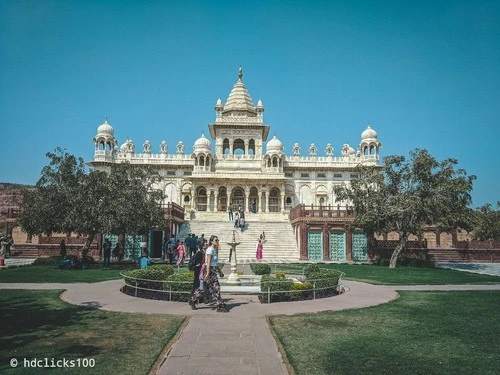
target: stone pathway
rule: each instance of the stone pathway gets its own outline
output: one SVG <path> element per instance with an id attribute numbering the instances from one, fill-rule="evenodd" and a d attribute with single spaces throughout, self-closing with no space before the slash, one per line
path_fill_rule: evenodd
<path id="1" fill-rule="evenodd" d="M 216 374 L 230 374 L 287 375 L 288 371 L 270 331 L 265 317 L 271 315 L 291 315 L 301 313 L 313 313 L 321 311 L 336 311 L 374 306 L 386 303 L 399 297 L 397 290 L 430 290 L 434 291 L 465 290 L 500 290 L 500 284 L 486 285 L 430 285 L 402 286 L 373 285 L 354 281 L 344 281 L 345 293 L 334 297 L 309 301 L 303 301 L 284 303 L 261 304 L 256 295 L 232 295 L 223 293 L 229 313 L 218 313 L 212 308 L 201 305 L 198 310 L 192 310 L 187 303 L 149 300 L 132 297 L 121 293 L 120 289 L 123 283 L 120 279 L 96 283 L 60 284 L 56 283 L 38 284 L 18 284 L 0 283 L 0 289 L 65 289 L 61 299 L 73 304 L 106 310 L 136 313 L 147 313 L 170 314 L 188 316 L 189 320 L 177 340 L 162 359 L 156 373 L 161 375 Z"/>

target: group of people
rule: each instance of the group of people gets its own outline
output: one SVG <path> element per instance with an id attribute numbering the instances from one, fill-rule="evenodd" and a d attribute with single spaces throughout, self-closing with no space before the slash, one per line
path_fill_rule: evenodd
<path id="1" fill-rule="evenodd" d="M 241 206 L 238 206 L 237 210 L 233 211 L 233 210 L 232 206 L 228 206 L 228 213 L 229 221 L 234 221 L 234 228 L 240 228 L 242 232 L 245 228 L 246 224 L 245 219 L 245 213 Z"/>
<path id="2" fill-rule="evenodd" d="M 191 258 L 196 254 L 197 250 L 201 248 L 202 244 L 205 238 L 203 233 L 200 238 L 194 234 L 188 234 L 184 241 L 176 239 L 173 235 L 165 244 L 165 248 L 164 257 L 167 262 L 171 264 L 175 263 L 178 266 L 184 265 L 185 261 L 187 257 Z"/>

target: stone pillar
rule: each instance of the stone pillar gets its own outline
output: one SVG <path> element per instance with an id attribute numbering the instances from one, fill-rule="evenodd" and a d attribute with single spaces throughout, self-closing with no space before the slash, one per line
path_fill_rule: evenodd
<path id="1" fill-rule="evenodd" d="M 250 191 L 247 186 L 245 189 L 245 203 L 243 209 L 244 212 L 249 212 L 249 210 L 248 208 L 250 203 L 249 199 Z"/>
<path id="2" fill-rule="evenodd" d="M 249 152 L 249 146 L 248 141 L 245 141 L 244 144 L 244 150 L 245 156 L 248 156 Z"/>
<path id="3" fill-rule="evenodd" d="M 214 199 L 215 197 L 214 206 L 214 210 L 215 212 L 219 212 L 219 207 L 218 194 L 218 190 L 215 190 L 214 193 Z"/>
<path id="4" fill-rule="evenodd" d="M 281 192 L 281 199 L 280 203 L 281 207 L 281 212 L 284 213 L 285 213 L 285 193 L 284 188 Z"/>
<path id="5" fill-rule="evenodd" d="M 263 199 L 264 193 L 265 192 L 261 191 L 259 193 L 259 206 L 260 206 L 259 208 L 260 212 L 265 212 L 265 201 L 263 204 Z"/>
<path id="6" fill-rule="evenodd" d="M 352 262 L 352 244 L 353 246 L 352 239 L 352 229 L 350 228 L 346 228 L 345 234 L 346 238 L 346 261 L 348 262 Z"/>
<path id="7" fill-rule="evenodd" d="M 436 236 L 436 247 L 441 247 L 441 243 L 440 236 L 441 232 L 438 228 L 435 232 Z"/>

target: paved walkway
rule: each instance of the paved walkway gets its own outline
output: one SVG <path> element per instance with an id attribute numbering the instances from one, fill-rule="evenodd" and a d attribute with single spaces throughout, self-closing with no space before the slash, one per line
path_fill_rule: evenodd
<path id="1" fill-rule="evenodd" d="M 73 304 L 113 311 L 140 313 L 154 313 L 190 316 L 189 320 L 177 340 L 163 357 L 156 373 L 162 375 L 187 374 L 227 374 L 286 375 L 288 372 L 268 326 L 265 317 L 271 315 L 310 313 L 322 311 L 335 311 L 373 306 L 386 303 L 399 297 L 397 290 L 500 290 L 500 284 L 490 285 L 429 285 L 407 286 L 380 286 L 345 280 L 346 293 L 334 297 L 309 301 L 283 303 L 261 304 L 256 295 L 235 295 L 223 294 L 229 313 L 218 313 L 211 308 L 203 305 L 197 310 L 191 310 L 187 303 L 149 300 L 132 297 L 119 292 L 123 284 L 121 279 L 97 283 L 59 284 L 55 283 L 39 284 L 0 284 L 0 289 L 65 289 L 61 299 Z"/>

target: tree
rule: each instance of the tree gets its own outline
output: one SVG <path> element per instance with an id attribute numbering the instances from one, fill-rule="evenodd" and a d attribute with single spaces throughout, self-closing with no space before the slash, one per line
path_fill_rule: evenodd
<path id="1" fill-rule="evenodd" d="M 474 223 L 472 229 L 472 238 L 475 240 L 485 241 L 492 240 L 500 241 L 500 200 L 497 204 L 497 210 L 493 209 L 491 204 L 487 204 L 482 206 L 478 208 L 474 211 Z"/>
<path id="2" fill-rule="evenodd" d="M 458 160 L 450 158 L 440 161 L 430 155 L 427 150 L 417 149 L 410 152 L 410 160 L 406 160 L 404 156 L 385 156 L 382 172 L 376 167 L 367 167 L 361 166 L 357 168 L 358 178 L 351 180 L 350 185 L 337 186 L 334 190 L 338 201 L 344 200 L 353 205 L 356 215 L 354 225 L 361 227 L 371 233 L 388 233 L 393 231 L 399 233 L 399 241 L 391 257 L 390 268 L 396 267 L 397 259 L 404 248 L 410 235 L 421 235 L 426 224 L 430 223 L 452 227 L 466 226 L 469 221 L 472 185 L 475 176 L 468 176 L 464 169 L 455 169 Z"/>
<path id="3" fill-rule="evenodd" d="M 74 232 L 88 236 L 82 248 L 82 258 L 86 257 L 91 244 L 98 233 L 119 234 L 123 233 L 146 234 L 151 227 L 163 225 L 164 216 L 160 204 L 162 197 L 161 191 L 152 189 L 159 176 L 150 169 L 137 169 L 128 164 L 112 166 L 109 173 L 101 171 L 92 171 L 86 174 L 84 160 L 74 156 L 59 148 L 52 152 L 46 153 L 51 163 L 42 169 L 41 177 L 32 191 L 24 190 L 19 223 L 25 232 L 37 235 L 58 232 Z"/>

